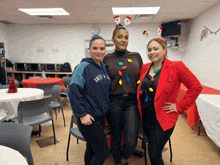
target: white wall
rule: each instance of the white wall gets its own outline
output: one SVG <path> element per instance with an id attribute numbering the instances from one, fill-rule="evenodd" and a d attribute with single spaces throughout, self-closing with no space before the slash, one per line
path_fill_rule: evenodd
<path id="1" fill-rule="evenodd" d="M 220 30 L 216 35 L 214 34 L 208 34 L 208 36 L 201 41 L 200 42 L 200 38 L 201 32 L 205 29 L 204 26 L 205 26 L 214 32 L 218 30 L 220 27 L 220 4 L 201 14 L 196 18 L 191 21 L 191 26 L 190 31 L 188 37 L 186 37 L 186 42 L 187 46 L 186 49 L 186 53 L 184 56 L 183 60 L 184 62 L 193 72 L 196 75 L 203 85 L 209 86 L 220 90 L 220 34 Z"/>
<path id="2" fill-rule="evenodd" d="M 15 25 L 7 26 L 7 36 L 0 34 L 0 39 L 4 38 L 6 44 L 8 39 L 8 47 L 6 51 L 9 50 L 6 57 L 13 62 L 26 62 L 49 63 L 59 63 L 70 62 L 72 68 L 80 62 L 83 57 L 85 57 L 85 44 L 84 40 L 90 39 L 92 35 L 91 30 L 93 24 L 81 24 L 77 25 Z M 220 27 L 220 4 L 203 13 L 188 23 L 186 37 L 179 38 L 179 48 L 177 49 L 168 48 L 168 58 L 171 60 L 182 60 L 191 71 L 196 75 L 203 85 L 206 85 L 220 90 L 220 66 L 219 68 L 220 60 L 220 31 L 216 34 L 210 34 L 200 42 L 200 36 L 203 29 L 204 31 L 204 26 L 208 27 L 211 31 L 217 31 Z M 131 23 L 127 28 L 129 32 L 129 40 L 128 51 L 135 51 L 140 53 L 143 59 L 144 63 L 149 62 L 146 53 L 146 46 L 150 39 L 156 37 L 160 37 L 157 33 L 158 24 L 139 25 Z M 111 40 L 112 32 L 116 24 L 102 24 L 100 26 L 101 30 L 100 35 L 107 40 Z M 144 29 L 150 33 L 148 38 L 143 35 Z M 0 30 L 5 31 L 5 26 L 0 24 Z"/>
<path id="3" fill-rule="evenodd" d="M 59 63 L 70 62 L 71 66 L 73 67 L 78 64 L 85 55 L 85 41 L 91 38 L 93 34 L 91 32 L 92 24 L 81 24 L 79 25 L 16 25 L 12 25 L 7 27 L 8 40 L 9 48 L 9 54 L 8 58 L 12 63 L 19 62 L 26 62 L 49 63 Z M 146 54 L 146 46 L 150 39 L 155 37 L 159 37 L 157 31 L 158 25 L 138 25 L 132 24 L 127 27 L 129 34 L 129 41 L 128 50 L 131 51 L 139 52 L 143 58 L 144 63 L 149 61 Z M 169 50 L 169 58 L 172 60 L 181 59 L 184 53 L 184 46 L 183 39 L 180 39 L 180 48 L 177 50 Z M 112 34 L 115 24 L 109 25 L 99 25 L 101 29 L 100 35 L 107 40 L 111 40 Z M 146 30 L 150 33 L 148 38 L 143 35 L 143 30 Z"/>

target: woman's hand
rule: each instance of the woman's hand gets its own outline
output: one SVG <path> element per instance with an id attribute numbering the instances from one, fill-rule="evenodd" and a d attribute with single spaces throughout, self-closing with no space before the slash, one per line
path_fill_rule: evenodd
<path id="1" fill-rule="evenodd" d="M 164 103 L 169 105 L 162 107 L 162 109 L 167 111 L 167 113 L 176 112 L 177 112 L 176 103 L 164 102 Z"/>
<path id="2" fill-rule="evenodd" d="M 82 124 L 84 125 L 88 125 L 92 124 L 92 121 L 95 121 L 93 117 L 89 114 L 86 115 L 80 118 Z"/>

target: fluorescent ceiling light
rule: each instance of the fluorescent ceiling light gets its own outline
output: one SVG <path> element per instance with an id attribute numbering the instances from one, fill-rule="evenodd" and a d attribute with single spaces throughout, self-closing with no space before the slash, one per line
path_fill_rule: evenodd
<path id="1" fill-rule="evenodd" d="M 158 10 L 159 12 L 160 7 L 112 7 L 113 15 L 130 15 L 145 14 L 157 14 Z"/>
<path id="2" fill-rule="evenodd" d="M 19 10 L 26 13 L 30 15 L 71 15 L 62 8 L 19 8 L 21 9 L 17 9 Z"/>

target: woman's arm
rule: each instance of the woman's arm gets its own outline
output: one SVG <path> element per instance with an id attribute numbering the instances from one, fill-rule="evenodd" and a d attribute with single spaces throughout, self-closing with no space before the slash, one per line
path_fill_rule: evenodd
<path id="1" fill-rule="evenodd" d="M 187 92 L 186 92 L 184 97 L 181 102 L 176 103 L 176 105 L 178 112 L 182 113 L 187 109 L 191 107 L 195 101 L 202 90 L 202 86 L 198 79 L 195 76 L 185 65 L 184 63 L 180 61 L 177 65 L 178 77 L 180 81 L 181 82 L 188 88 Z"/>
<path id="2" fill-rule="evenodd" d="M 87 125 L 93 124 L 92 123 L 92 121 L 96 121 L 94 119 L 91 115 L 87 113 L 88 105 L 84 97 L 83 91 L 86 79 L 87 79 L 86 76 L 85 71 L 86 73 L 85 66 L 87 65 L 80 64 L 79 65 L 75 70 L 73 75 L 71 78 L 69 91 L 68 93 L 72 109 L 75 116 L 80 118 L 82 124 Z"/>
<path id="3" fill-rule="evenodd" d="M 87 113 L 85 106 L 85 100 L 83 95 L 83 91 L 85 82 L 85 80 L 83 76 L 84 72 L 80 66 L 80 65 L 75 69 L 74 73 L 71 78 L 69 90 L 68 94 L 70 101 L 71 106 L 74 114 L 76 117 L 82 117 L 88 114 Z"/>

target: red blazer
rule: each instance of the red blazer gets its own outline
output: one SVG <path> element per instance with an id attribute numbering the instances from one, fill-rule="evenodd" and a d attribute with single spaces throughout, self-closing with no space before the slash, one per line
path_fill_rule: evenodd
<path id="1" fill-rule="evenodd" d="M 191 107 L 202 90 L 202 88 L 201 84 L 197 78 L 195 76 L 185 65 L 182 61 L 171 61 L 166 58 L 165 58 L 163 66 L 161 71 L 155 96 L 154 101 L 155 108 L 156 114 L 157 119 L 163 130 L 165 131 L 173 127 L 176 123 L 179 114 L 184 112 L 186 110 Z M 162 107 L 165 106 L 164 102 L 167 102 L 176 103 L 176 105 L 177 109 L 178 112 L 166 113 L 167 111 L 162 110 Z M 180 87 L 181 83 L 183 83 L 188 89 L 182 101 L 177 103 L 176 102 L 176 100 Z M 143 80 L 149 69 L 152 63 L 152 62 L 145 64 L 141 67 L 140 74 L 140 80 Z M 142 117 L 141 105 L 140 92 L 141 82 L 138 86 L 137 93 L 138 105 L 140 116 Z"/>

